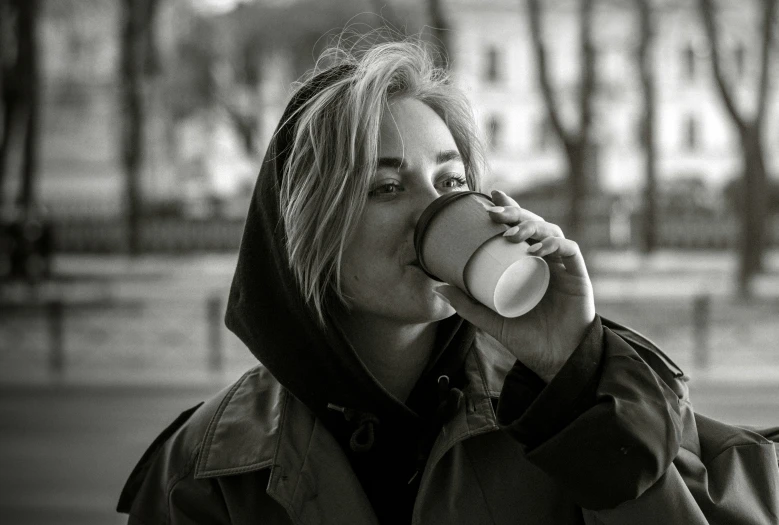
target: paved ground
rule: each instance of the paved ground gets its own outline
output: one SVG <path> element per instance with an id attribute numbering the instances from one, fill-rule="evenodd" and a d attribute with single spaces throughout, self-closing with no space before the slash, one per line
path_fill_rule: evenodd
<path id="1" fill-rule="evenodd" d="M 64 388 L 36 386 L 32 388 L 3 389 L 0 396 L 0 523 L 7 525 L 78 525 L 124 523 L 123 519 L 113 511 L 125 478 L 156 433 L 179 413 L 217 389 L 206 387 L 88 387 Z"/>
<path id="2" fill-rule="evenodd" d="M 124 523 L 123 518 L 113 512 L 117 497 L 129 472 L 155 435 L 179 413 L 218 390 L 224 379 L 209 384 L 204 382 L 197 386 L 54 386 L 0 387 L 0 522 L 4 525 L 106 525 Z M 691 387 L 698 411 L 728 422 L 761 425 L 779 425 L 779 385 L 711 382 L 701 381 Z"/>

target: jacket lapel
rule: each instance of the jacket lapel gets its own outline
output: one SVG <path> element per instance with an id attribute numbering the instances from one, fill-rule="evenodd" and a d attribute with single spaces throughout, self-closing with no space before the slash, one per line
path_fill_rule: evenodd
<path id="1" fill-rule="evenodd" d="M 463 441 L 472 437 L 500 430 L 492 404 L 492 398 L 499 394 L 506 375 L 517 359 L 491 337 L 478 333 L 472 350 L 468 355 L 465 362 L 465 373 L 469 380 L 465 391 L 465 402 L 458 412 L 442 429 L 433 446 L 420 483 L 420 487 L 412 518 L 412 524 L 423 523 L 422 515 L 427 499 L 431 497 L 443 498 L 454 496 L 458 491 L 455 486 L 465 481 L 460 479 L 449 479 L 448 495 L 438 494 L 431 496 L 434 491 L 440 491 L 442 487 L 434 486 L 432 481 L 436 476 L 436 470 L 444 456 Z M 478 514 L 477 506 L 481 504 L 484 516 L 489 516 L 488 502 L 473 497 L 469 503 L 472 516 Z M 462 516 L 442 516 L 438 514 L 435 523 L 456 523 Z M 459 458 L 463 461 L 453 461 L 461 466 L 465 458 Z M 455 508 L 449 504 L 448 509 Z"/>
<path id="2" fill-rule="evenodd" d="M 345 455 L 336 441 L 319 420 L 314 417 L 303 404 L 285 392 L 282 407 L 282 423 L 267 493 L 285 508 L 293 522 L 299 525 L 356 523 L 378 525 L 378 520 L 357 478 L 354 474 Z"/>
<path id="3" fill-rule="evenodd" d="M 263 366 L 257 366 L 249 371 L 230 387 L 224 396 L 210 421 L 204 438 L 200 447 L 194 478 L 199 479 L 254 471 L 269 467 L 271 465 L 280 423 L 280 406 L 283 388 Z"/>
<path id="4" fill-rule="evenodd" d="M 227 391 L 211 420 L 201 447 L 194 477 L 200 479 L 247 473 L 271 467 L 271 473 L 266 493 L 286 509 L 293 523 L 303 525 L 352 523 L 379 524 L 372 509 L 344 454 L 333 437 L 305 406 L 280 385 L 264 366 L 258 366 L 247 373 Z"/>

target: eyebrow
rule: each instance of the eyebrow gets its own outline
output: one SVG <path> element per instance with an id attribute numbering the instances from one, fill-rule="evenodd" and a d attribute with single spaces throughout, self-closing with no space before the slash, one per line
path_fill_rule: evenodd
<path id="1" fill-rule="evenodd" d="M 437 163 L 441 164 L 452 161 L 458 161 L 463 162 L 460 153 L 456 150 L 447 150 L 445 151 L 439 152 L 436 158 Z"/>
<path id="2" fill-rule="evenodd" d="M 377 164 L 377 168 L 379 169 L 383 168 L 404 169 L 408 166 L 405 160 L 399 157 L 379 157 Z M 457 150 L 447 150 L 439 152 L 436 156 L 436 164 L 443 164 L 452 161 L 458 161 L 462 162 L 461 156 Z"/>

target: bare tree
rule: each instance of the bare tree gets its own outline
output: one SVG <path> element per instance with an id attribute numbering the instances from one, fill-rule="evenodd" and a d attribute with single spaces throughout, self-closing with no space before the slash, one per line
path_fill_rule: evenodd
<path id="1" fill-rule="evenodd" d="M 553 130 L 563 145 L 567 163 L 568 213 L 565 226 L 568 235 L 578 241 L 583 241 L 582 235 L 584 231 L 584 204 L 594 177 L 593 171 L 594 147 L 591 140 L 592 110 L 595 81 L 594 62 L 595 56 L 592 36 L 593 0 L 579 0 L 579 48 L 581 55 L 579 76 L 578 109 L 579 121 L 577 130 L 571 131 L 564 126 L 559 113 L 559 107 L 549 76 L 546 50 L 542 36 L 541 7 L 541 0 L 528 0 L 528 16 L 531 36 L 540 87 L 548 118 Z"/>
<path id="2" fill-rule="evenodd" d="M 656 93 L 653 64 L 651 60 L 651 52 L 654 36 L 653 17 L 650 0 L 635 0 L 639 18 L 640 33 L 637 54 L 637 62 L 640 72 L 641 93 L 643 101 L 643 110 L 641 120 L 641 141 L 645 156 L 644 161 L 645 181 L 642 206 L 642 251 L 647 254 L 653 252 L 657 246 L 657 235 L 656 231 L 657 213 L 656 149 L 655 126 L 654 118 Z"/>
<path id="3" fill-rule="evenodd" d="M 708 39 L 715 86 L 739 136 L 742 156 L 743 182 L 742 201 L 739 206 L 743 213 L 740 240 L 740 261 L 738 273 L 738 285 L 740 294 L 745 297 L 750 296 L 750 284 L 753 276 L 762 270 L 763 254 L 766 242 L 766 230 L 764 222 L 767 214 L 767 202 L 766 198 L 767 176 L 763 146 L 766 101 L 768 94 L 770 51 L 772 44 L 777 0 L 761 0 L 762 14 L 760 37 L 761 47 L 761 57 L 758 83 L 756 112 L 751 116 L 737 107 L 733 91 L 722 69 L 720 39 L 716 18 L 716 9 L 713 0 L 699 0 L 699 9 Z"/>
<path id="4" fill-rule="evenodd" d="M 11 131 L 14 125 L 21 95 L 21 88 L 18 75 L 17 44 L 16 10 L 12 8 L 12 3 L 8 0 L 0 0 L 0 94 L 2 98 L 2 110 L 3 114 L 2 131 L 2 137 L 0 137 L 0 207 L 5 202 L 5 194 L 6 168 L 9 154 Z"/>
<path id="5" fill-rule="evenodd" d="M 35 191 L 38 174 L 40 135 L 39 129 L 40 99 L 39 47 L 38 34 L 39 4 L 38 0 L 13 0 L 1 2 L 0 9 L 3 14 L 3 30 L 14 28 L 11 35 L 2 35 L 3 44 L 9 44 L 9 36 L 12 41 L 16 51 L 3 56 L 3 135 L 0 144 L 0 203 L 4 197 L 2 189 L 4 187 L 10 144 L 14 133 L 22 133 L 21 182 L 18 189 L 17 204 L 26 212 L 30 212 L 35 204 Z"/>
<path id="6" fill-rule="evenodd" d="M 39 129 L 40 113 L 40 88 L 38 56 L 39 52 L 38 31 L 37 27 L 38 23 L 39 5 L 38 0 L 29 0 L 19 3 L 19 56 L 26 99 L 26 126 L 25 130 L 21 172 L 22 182 L 17 200 L 20 206 L 28 213 L 34 206 L 35 194 L 35 188 L 38 176 L 40 133 Z"/>
<path id="7" fill-rule="evenodd" d="M 141 177 L 145 154 L 144 147 L 146 116 L 144 101 L 144 86 L 146 77 L 156 73 L 158 65 L 154 42 L 153 28 L 158 0 L 123 0 L 123 9 L 121 39 L 121 106 L 123 111 L 122 160 L 126 183 L 128 245 L 130 254 L 138 254 L 141 249 L 141 238 L 142 200 Z"/>

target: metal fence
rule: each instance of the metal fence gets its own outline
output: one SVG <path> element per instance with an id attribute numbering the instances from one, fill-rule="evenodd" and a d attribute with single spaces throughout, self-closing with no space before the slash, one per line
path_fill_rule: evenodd
<path id="1" fill-rule="evenodd" d="M 212 292 L 190 299 L 150 300 L 95 296 L 86 300 L 70 298 L 55 298 L 18 304 L 0 302 L 0 366 L 5 374 L 23 374 L 35 370 L 55 377 L 86 370 L 104 371 L 109 374 L 142 374 L 162 369 L 190 372 L 219 373 L 225 370 L 251 366 L 255 361 L 240 341 L 224 327 L 223 318 L 225 305 L 223 293 Z M 651 339 L 685 370 L 699 371 L 732 366 L 779 367 L 779 353 L 775 349 L 775 342 L 779 336 L 779 298 L 763 298 L 746 303 L 725 297 L 698 294 L 687 297 L 617 300 L 598 300 L 599 313 L 637 330 Z"/>
<path id="2" fill-rule="evenodd" d="M 208 219 L 196 219 L 161 218 L 144 220 L 141 224 L 141 251 L 147 253 L 178 253 L 235 251 L 239 246 L 243 230 L 244 220 L 218 218 Z M 77 219 L 59 219 L 54 226 L 54 244 L 57 252 L 99 253 L 119 253 L 127 251 L 127 226 L 120 218 L 79 218 Z"/>
<path id="3" fill-rule="evenodd" d="M 237 367 L 247 367 L 256 362 L 235 336 L 227 331 L 224 322 L 225 296 L 221 293 L 213 293 L 201 297 L 184 299 L 174 298 L 167 300 L 103 296 L 96 294 L 91 297 L 51 297 L 20 302 L 6 299 L 0 301 L 0 382 L 16 376 L 47 374 L 54 378 L 82 372 L 102 373 L 108 377 L 143 375 L 152 372 L 169 370 L 186 375 L 193 372 L 217 374 Z"/>
<path id="4" fill-rule="evenodd" d="M 214 218 L 210 219 L 146 218 L 141 225 L 141 250 L 146 253 L 234 252 L 239 247 L 244 224 L 244 219 Z M 660 248 L 701 249 L 726 249 L 737 247 L 740 224 L 738 218 L 732 215 L 691 213 L 687 214 L 662 214 L 657 223 L 658 240 Z M 54 244 L 57 252 L 99 253 L 120 253 L 126 251 L 126 224 L 119 218 L 63 218 L 54 223 Z M 584 234 L 587 245 L 594 248 L 623 248 L 639 245 L 641 218 L 635 214 L 626 214 L 618 212 L 593 214 L 588 217 Z M 779 246 L 779 215 L 768 220 L 768 241 L 771 246 Z M 558 210 L 539 211 L 548 222 L 563 223 L 564 215 Z"/>

